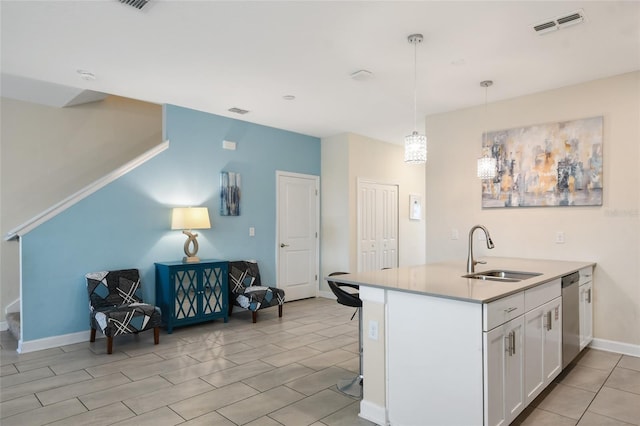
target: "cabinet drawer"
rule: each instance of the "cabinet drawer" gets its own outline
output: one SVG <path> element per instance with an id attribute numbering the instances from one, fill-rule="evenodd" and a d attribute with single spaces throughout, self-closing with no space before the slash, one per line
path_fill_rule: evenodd
<path id="1" fill-rule="evenodd" d="M 525 290 L 524 294 L 525 302 L 525 311 L 527 312 L 557 297 L 561 296 L 561 279 L 557 279 L 547 283 Z"/>
<path id="2" fill-rule="evenodd" d="M 505 297 L 483 305 L 483 331 L 488 331 L 506 322 L 523 314 L 524 312 L 524 292 L 520 292 L 509 296 Z"/>
<path id="3" fill-rule="evenodd" d="M 593 267 L 590 266 L 579 270 L 579 285 L 582 285 L 592 281 Z"/>

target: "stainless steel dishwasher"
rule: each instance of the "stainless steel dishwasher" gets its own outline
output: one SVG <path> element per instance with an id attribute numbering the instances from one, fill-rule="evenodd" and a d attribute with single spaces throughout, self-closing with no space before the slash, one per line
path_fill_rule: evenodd
<path id="1" fill-rule="evenodd" d="M 563 369 L 580 353 L 579 308 L 579 273 L 575 272 L 566 276 L 562 277 L 562 363 Z"/>

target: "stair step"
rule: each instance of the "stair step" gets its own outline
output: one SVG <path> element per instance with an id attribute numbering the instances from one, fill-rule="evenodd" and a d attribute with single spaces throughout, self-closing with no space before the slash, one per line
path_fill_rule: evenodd
<path id="1" fill-rule="evenodd" d="M 20 312 L 10 312 L 12 313 L 7 313 L 6 318 L 8 325 L 9 330 L 16 340 L 20 340 Z"/>

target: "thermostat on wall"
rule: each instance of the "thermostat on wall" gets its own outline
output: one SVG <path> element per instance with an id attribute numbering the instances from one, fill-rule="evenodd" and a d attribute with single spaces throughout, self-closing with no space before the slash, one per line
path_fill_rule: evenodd
<path id="1" fill-rule="evenodd" d="M 232 150 L 236 150 L 236 142 L 231 141 L 223 140 L 223 149 Z"/>

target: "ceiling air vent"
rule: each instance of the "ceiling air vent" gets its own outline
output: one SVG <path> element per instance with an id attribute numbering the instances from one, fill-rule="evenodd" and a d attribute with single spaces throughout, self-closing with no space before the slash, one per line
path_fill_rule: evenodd
<path id="1" fill-rule="evenodd" d="M 134 7 L 138 9 L 142 9 L 150 0 L 119 0 L 121 3 Z"/>
<path id="2" fill-rule="evenodd" d="M 576 11 L 556 17 L 552 19 L 541 22 L 532 26 L 535 32 L 540 35 L 566 27 L 578 24 L 584 22 L 585 18 L 584 11 L 581 9 Z"/>
<path id="3" fill-rule="evenodd" d="M 250 111 L 246 110 L 240 108 L 234 107 L 227 110 L 230 112 L 231 112 L 243 115 L 248 113 Z"/>

